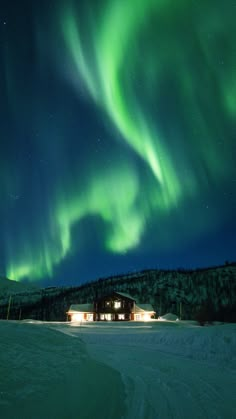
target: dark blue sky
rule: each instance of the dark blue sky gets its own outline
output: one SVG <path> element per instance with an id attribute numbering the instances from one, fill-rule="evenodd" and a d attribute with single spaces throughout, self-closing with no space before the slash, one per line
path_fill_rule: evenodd
<path id="1" fill-rule="evenodd" d="M 197 267 L 221 264 L 226 260 L 235 260 L 236 232 L 235 210 L 236 206 L 236 84 L 235 79 L 236 57 L 235 51 L 236 31 L 235 27 L 236 5 L 209 0 L 199 3 L 183 0 L 174 7 L 170 0 L 163 6 L 154 0 L 122 2 L 115 0 L 99 1 L 43 1 L 37 4 L 26 1 L 1 2 L 0 19 L 0 169 L 0 232 L 0 274 L 16 280 L 31 280 L 45 285 L 76 284 L 103 276 L 147 268 Z"/>

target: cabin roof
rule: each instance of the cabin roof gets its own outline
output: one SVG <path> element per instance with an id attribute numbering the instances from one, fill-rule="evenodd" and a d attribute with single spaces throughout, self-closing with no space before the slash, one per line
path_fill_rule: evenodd
<path id="1" fill-rule="evenodd" d="M 85 304 L 72 304 L 70 307 L 68 312 L 72 313 L 75 312 L 85 312 L 89 313 L 94 311 L 93 304 L 89 303 Z"/>
<path id="2" fill-rule="evenodd" d="M 135 301 L 135 299 L 130 295 L 126 293 L 115 291 L 114 292 L 114 293 L 129 299 Z"/>
<path id="3" fill-rule="evenodd" d="M 98 299 L 95 300 L 98 301 L 98 302 L 103 300 L 106 299 L 114 298 L 114 296 L 117 297 L 115 296 L 119 297 L 123 297 L 126 298 L 135 302 L 136 301 L 135 298 L 134 298 L 130 295 L 129 294 L 117 291 L 113 291 L 112 293 L 104 295 L 103 296 L 98 298 Z"/>
<path id="4" fill-rule="evenodd" d="M 135 311 L 134 311 L 135 313 L 148 312 L 152 312 L 156 313 L 155 312 L 152 305 L 150 304 L 137 304 L 139 305 L 135 305 Z"/>

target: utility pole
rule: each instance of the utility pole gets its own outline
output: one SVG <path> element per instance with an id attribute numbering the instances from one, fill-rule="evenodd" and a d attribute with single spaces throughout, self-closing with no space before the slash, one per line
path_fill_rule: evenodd
<path id="1" fill-rule="evenodd" d="M 159 316 L 163 315 L 162 314 L 162 297 L 160 294 L 159 305 Z"/>
<path id="2" fill-rule="evenodd" d="M 12 298 L 10 294 L 8 305 L 7 314 L 7 320 L 9 320 L 10 311 L 11 303 Z"/>
<path id="3" fill-rule="evenodd" d="M 181 321 L 182 318 L 182 301 L 180 301 L 179 306 L 179 315 Z"/>

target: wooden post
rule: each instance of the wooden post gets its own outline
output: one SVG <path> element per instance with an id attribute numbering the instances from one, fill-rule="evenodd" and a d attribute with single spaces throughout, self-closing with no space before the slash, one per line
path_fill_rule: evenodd
<path id="1" fill-rule="evenodd" d="M 11 303 L 12 298 L 10 294 L 8 305 L 7 314 L 7 320 L 9 320 L 10 311 Z"/>
<path id="2" fill-rule="evenodd" d="M 19 316 L 19 320 L 21 320 L 21 313 L 22 311 L 20 307 Z"/>
<path id="3" fill-rule="evenodd" d="M 179 308 L 179 317 L 181 321 L 182 318 L 182 301 L 180 301 Z"/>

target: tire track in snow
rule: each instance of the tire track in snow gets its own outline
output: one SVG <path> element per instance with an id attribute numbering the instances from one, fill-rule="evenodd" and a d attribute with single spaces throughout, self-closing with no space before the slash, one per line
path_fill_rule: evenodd
<path id="1" fill-rule="evenodd" d="M 92 357 L 114 368 L 121 373 L 126 391 L 126 404 L 127 408 L 126 419 L 137 419 L 137 417 L 144 419 L 190 419 L 236 419 L 236 404 L 232 389 L 236 388 L 236 374 L 224 365 L 223 353 L 221 363 L 216 369 L 217 353 L 215 358 L 210 354 L 198 354 L 193 351 L 192 356 L 201 360 L 189 358 L 189 353 L 169 353 L 176 349 L 166 346 L 166 354 L 164 343 L 171 341 L 171 334 L 173 330 L 166 330 L 169 336 L 161 336 L 162 343 L 160 352 L 160 339 L 154 334 L 141 329 L 133 334 L 131 329 L 130 334 L 125 331 L 111 329 L 103 331 L 101 326 L 98 331 L 81 327 L 80 332 L 80 337 L 86 344 L 88 350 Z M 190 347 L 196 340 L 190 336 L 187 343 Z M 204 342 L 209 342 L 209 347 L 213 345 L 212 339 L 206 337 Z M 173 336 L 173 345 L 178 343 L 178 337 Z M 73 328 L 73 335 L 77 337 L 77 329 Z M 229 359 L 226 364 L 230 366 Z"/>

